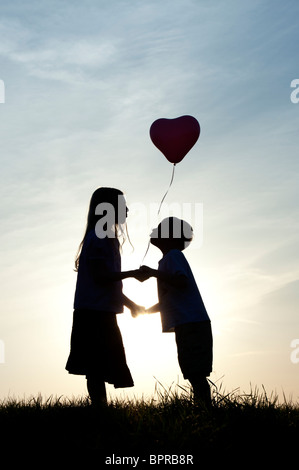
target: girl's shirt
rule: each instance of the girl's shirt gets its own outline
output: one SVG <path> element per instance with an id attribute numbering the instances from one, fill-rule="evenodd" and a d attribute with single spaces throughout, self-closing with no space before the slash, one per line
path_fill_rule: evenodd
<path id="1" fill-rule="evenodd" d="M 119 250 L 119 241 L 115 238 L 98 238 L 95 231 L 90 231 L 86 237 L 81 251 L 77 279 L 74 303 L 74 309 L 87 309 L 118 313 L 123 312 L 122 287 L 122 281 L 102 282 L 97 281 L 94 276 L 91 265 L 93 260 L 97 260 L 102 269 L 108 272 L 117 272 L 121 271 L 121 260 Z"/>
<path id="2" fill-rule="evenodd" d="M 160 260 L 158 270 L 174 274 L 182 274 L 187 277 L 188 283 L 186 287 L 182 288 L 178 288 L 158 279 L 158 293 L 160 308 L 162 327 L 162 332 L 169 332 L 174 331 L 175 326 L 188 323 L 210 320 L 205 307 L 191 269 L 183 253 L 179 250 L 174 249 L 170 251 Z"/>

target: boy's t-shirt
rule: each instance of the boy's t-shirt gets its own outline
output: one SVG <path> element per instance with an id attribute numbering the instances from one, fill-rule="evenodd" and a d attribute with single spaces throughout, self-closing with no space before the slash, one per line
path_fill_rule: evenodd
<path id="1" fill-rule="evenodd" d="M 86 237 L 82 249 L 80 257 L 75 294 L 74 305 L 74 309 L 87 309 L 118 313 L 123 312 L 122 287 L 122 281 L 106 282 L 99 283 L 94 276 L 91 267 L 91 260 L 97 260 L 107 272 L 121 271 L 121 260 L 119 250 L 119 243 L 117 239 L 109 238 L 98 238 L 94 230 L 91 230 Z"/>
<path id="2" fill-rule="evenodd" d="M 180 250 L 175 249 L 170 251 L 160 260 L 158 270 L 163 272 L 167 272 L 173 274 L 182 274 L 187 277 L 188 283 L 186 287 L 182 288 L 178 288 L 158 279 L 158 293 L 160 308 L 162 327 L 162 332 L 169 332 L 174 331 L 175 326 L 188 323 L 210 320 L 205 307 L 191 269 L 187 260 L 184 255 Z"/>

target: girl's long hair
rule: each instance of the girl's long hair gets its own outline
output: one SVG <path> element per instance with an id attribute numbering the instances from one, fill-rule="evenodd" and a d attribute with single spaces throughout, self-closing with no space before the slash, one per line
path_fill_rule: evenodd
<path id="1" fill-rule="evenodd" d="M 90 201 L 85 232 L 82 240 L 77 251 L 75 261 L 75 271 L 78 272 L 80 256 L 85 239 L 87 235 L 91 230 L 95 229 L 96 224 L 104 215 L 96 215 L 96 208 L 99 204 L 103 203 L 107 203 L 111 204 L 114 208 L 116 216 L 115 218 L 117 222 L 118 208 L 118 200 L 119 196 L 124 196 L 123 192 L 119 190 L 114 188 L 104 187 L 100 187 L 93 193 Z M 121 241 L 120 248 L 124 243 L 127 237 L 131 244 L 128 232 L 126 223 L 122 224 L 115 223 L 114 226 L 115 238 Z"/>

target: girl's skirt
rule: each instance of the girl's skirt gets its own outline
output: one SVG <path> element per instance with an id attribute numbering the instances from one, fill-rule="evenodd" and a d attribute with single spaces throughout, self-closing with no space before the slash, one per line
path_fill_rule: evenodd
<path id="1" fill-rule="evenodd" d="M 185 379 L 193 380 L 200 376 L 209 376 L 212 371 L 213 347 L 213 341 L 210 321 L 202 321 L 200 322 L 183 324 L 175 327 L 175 331 L 178 356 L 178 361 L 182 372 Z"/>
<path id="2" fill-rule="evenodd" d="M 121 333 L 118 326 L 115 313 L 80 309 L 74 310 L 70 353 L 67 361 L 66 368 L 69 373 L 79 375 L 94 375 L 106 382 L 114 385 L 115 388 L 133 387 L 134 383 L 131 374 L 126 362 L 126 358 Z"/>

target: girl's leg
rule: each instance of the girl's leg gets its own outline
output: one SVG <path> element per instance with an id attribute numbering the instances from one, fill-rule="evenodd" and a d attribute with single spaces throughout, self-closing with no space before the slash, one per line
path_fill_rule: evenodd
<path id="1" fill-rule="evenodd" d="M 86 376 L 87 382 L 87 388 L 91 401 L 93 405 L 100 405 L 107 404 L 107 399 L 105 383 L 102 379 L 95 375 L 91 374 L 90 374 Z"/>
<path id="2" fill-rule="evenodd" d="M 210 388 L 207 378 L 204 376 L 200 377 L 198 377 L 193 380 L 190 380 L 193 390 L 194 398 L 194 402 L 200 404 L 200 403 L 204 404 L 207 408 L 210 408 L 212 403 L 211 399 L 211 395 Z"/>

